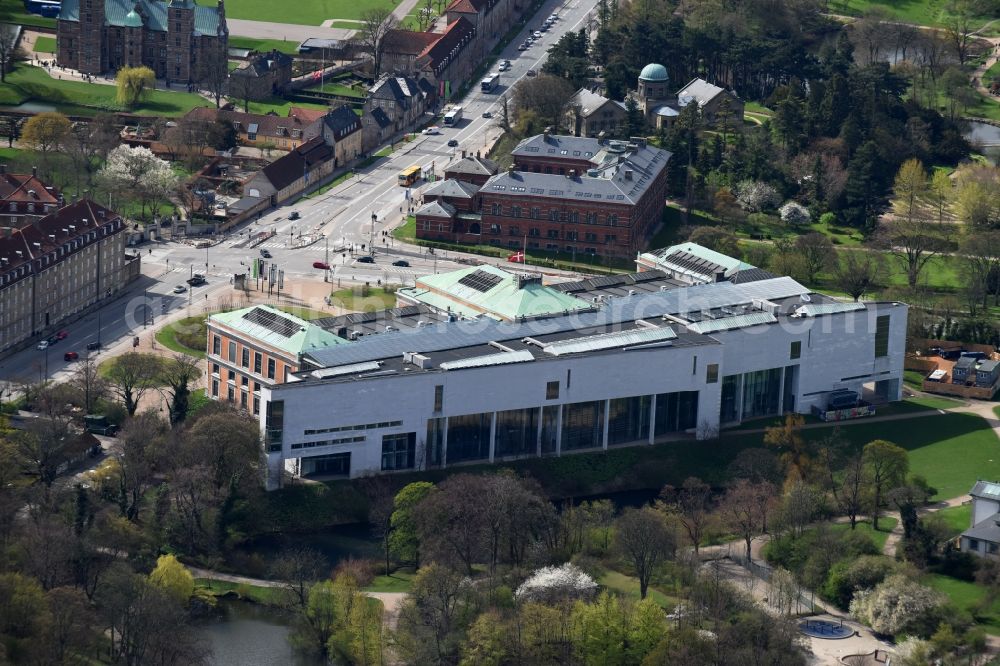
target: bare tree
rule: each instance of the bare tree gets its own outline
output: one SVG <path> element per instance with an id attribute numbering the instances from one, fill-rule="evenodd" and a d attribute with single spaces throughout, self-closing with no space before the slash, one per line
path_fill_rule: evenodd
<path id="1" fill-rule="evenodd" d="M 72 430 L 72 418 L 64 395 L 50 387 L 42 391 L 35 404 L 36 417 L 28 420 L 24 431 L 15 434 L 19 456 L 28 470 L 35 475 L 47 487 L 51 487 L 62 467 L 84 451 L 87 446 L 87 439 Z"/>
<path id="2" fill-rule="evenodd" d="M 96 401 L 106 396 L 108 388 L 106 380 L 101 376 L 97 361 L 89 356 L 87 356 L 79 360 L 70 381 L 71 385 L 77 388 L 83 396 L 84 409 L 88 414 L 93 413 Z"/>
<path id="3" fill-rule="evenodd" d="M 943 23 L 945 33 L 960 64 L 964 66 L 969 56 L 969 49 L 974 39 L 975 19 L 977 12 L 977 3 L 972 0 L 953 0 L 947 4 L 943 13 Z"/>
<path id="4" fill-rule="evenodd" d="M 749 562 L 752 556 L 751 546 L 753 539 L 766 531 L 768 517 L 775 494 L 774 486 L 767 482 L 754 483 L 740 478 L 726 493 L 722 502 L 722 515 L 728 527 L 744 541 L 746 550 L 746 557 Z"/>
<path id="5" fill-rule="evenodd" d="M 535 77 L 521 79 L 515 86 L 513 90 L 515 104 L 520 114 L 529 111 L 535 113 L 544 125 L 558 128 L 564 119 L 564 110 L 575 91 L 569 81 L 560 77 L 547 74 L 541 74 Z"/>
<path id="6" fill-rule="evenodd" d="M 616 522 L 617 545 L 631 562 L 640 584 L 640 597 L 646 599 L 649 583 L 656 568 L 661 562 L 672 557 L 676 548 L 676 538 L 668 527 L 661 513 L 650 507 L 644 507 L 639 509 L 631 508 L 626 509 Z"/>
<path id="7" fill-rule="evenodd" d="M 296 604 L 303 610 L 307 607 L 310 589 L 314 583 L 324 578 L 324 571 L 328 564 L 322 554 L 315 550 L 307 547 L 290 547 L 281 551 L 271 567 L 271 576 L 275 579 L 281 581 Z"/>
<path id="8" fill-rule="evenodd" d="M 864 511 L 866 492 L 866 477 L 864 461 L 861 455 L 855 455 L 848 459 L 847 463 L 838 476 L 831 476 L 831 485 L 834 497 L 841 513 L 848 517 L 852 531 L 856 527 L 858 516 Z"/>
<path id="9" fill-rule="evenodd" d="M 384 40 L 388 32 L 398 25 L 398 21 L 390 8 L 381 7 L 367 10 L 361 13 L 361 26 L 354 38 L 362 52 L 371 56 L 373 61 L 373 79 L 377 79 L 380 73 L 384 46 Z"/>
<path id="10" fill-rule="evenodd" d="M 500 111 L 497 120 L 497 125 L 506 132 L 511 132 L 511 126 L 510 101 L 506 91 L 500 96 Z"/>
<path id="11" fill-rule="evenodd" d="M 836 287 L 857 301 L 864 295 L 879 287 L 882 282 L 884 270 L 884 263 L 880 254 L 871 250 L 861 249 L 860 250 L 844 252 L 835 261 L 834 275 Z"/>
<path id="12" fill-rule="evenodd" d="M 201 65 L 201 75 L 200 82 L 211 94 L 216 104 L 216 108 L 220 108 L 221 100 L 225 93 L 229 77 L 228 60 L 225 50 L 219 49 L 209 49 L 202 60 Z"/>
<path id="13" fill-rule="evenodd" d="M 249 102 L 255 98 L 255 86 L 250 76 L 244 75 L 239 75 L 235 76 L 229 75 L 227 87 L 229 97 L 234 98 L 242 103 L 244 113 L 249 113 Z"/>
<path id="14" fill-rule="evenodd" d="M 5 76 L 14 58 L 18 39 L 18 27 L 14 25 L 4 23 L 0 25 L 0 82 L 5 82 Z"/>
<path id="15" fill-rule="evenodd" d="M 697 557 L 699 553 L 700 544 L 711 521 L 711 487 L 696 477 L 690 477 L 685 480 L 680 488 L 665 486 L 660 493 L 660 497 L 666 509 L 672 514 L 676 516 L 686 532 Z"/>
<path id="16" fill-rule="evenodd" d="M 836 260 L 836 253 L 832 241 L 826 236 L 816 232 L 797 237 L 795 247 L 800 258 L 808 283 L 815 283 L 818 274 L 830 266 Z"/>
<path id="17" fill-rule="evenodd" d="M 158 357 L 134 352 L 128 352 L 115 359 L 107 373 L 107 379 L 112 390 L 121 400 L 129 416 L 134 415 L 145 392 L 154 386 L 160 371 L 160 361 Z"/>

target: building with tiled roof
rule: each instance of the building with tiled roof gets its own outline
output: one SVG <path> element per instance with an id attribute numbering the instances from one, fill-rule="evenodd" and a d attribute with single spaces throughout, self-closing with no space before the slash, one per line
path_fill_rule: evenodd
<path id="1" fill-rule="evenodd" d="M 434 97 L 427 91 L 434 88 L 425 81 L 412 76 L 384 73 L 369 89 L 364 108 L 364 128 L 363 145 L 365 151 L 371 151 L 398 134 L 411 130 L 419 124 Z"/>
<path id="2" fill-rule="evenodd" d="M 326 144 L 321 136 L 316 136 L 265 167 L 249 180 L 244 187 L 245 196 L 269 199 L 272 206 L 281 204 L 293 197 L 297 196 L 312 184 L 321 181 L 334 171 L 334 147 Z"/>
<path id="3" fill-rule="evenodd" d="M 712 125 L 723 119 L 731 126 L 739 124 L 743 117 L 744 103 L 736 94 L 702 79 L 695 78 L 677 92 L 673 92 L 670 87 L 670 79 L 666 68 L 662 64 L 650 63 L 642 69 L 638 78 L 636 90 L 628 92 L 627 97 L 632 99 L 643 114 L 649 127 L 660 129 L 668 129 L 682 109 L 692 103 L 697 105 L 701 115 L 707 124 Z"/>
<path id="4" fill-rule="evenodd" d="M 304 132 L 318 121 L 300 114 L 284 117 L 272 112 L 265 114 L 256 114 L 202 107 L 195 107 L 184 116 L 185 120 L 195 120 L 207 122 L 214 122 L 221 120 L 232 125 L 240 142 L 247 145 L 259 145 L 268 143 L 281 150 L 290 150 L 300 145 L 308 138 Z M 326 113 L 322 111 L 320 117 Z"/>
<path id="5" fill-rule="evenodd" d="M 62 196 L 58 190 L 46 184 L 37 177 L 37 170 L 33 169 L 32 174 L 13 174 L 7 172 L 6 165 L 0 164 L 0 227 L 20 228 L 56 210 L 62 203 Z"/>
<path id="6" fill-rule="evenodd" d="M 666 196 L 668 152 L 648 145 L 641 137 L 629 142 L 551 135 L 546 133 L 525 139 L 512 152 L 514 167 L 490 178 L 478 191 L 477 200 L 480 220 L 465 219 L 457 214 L 445 224 L 438 219 L 422 221 L 418 210 L 416 230 L 418 237 L 430 240 L 484 244 L 510 248 L 620 257 L 632 256 L 645 246 L 647 239 L 661 219 Z"/>
<path id="7" fill-rule="evenodd" d="M 20 229 L 0 228 L 0 352 L 24 344 L 35 336 L 51 334 L 75 315 L 95 304 L 119 293 L 130 279 L 138 275 L 139 259 L 125 256 L 126 223 L 118 214 L 89 200 L 82 200 L 57 210 Z"/>
<path id="8" fill-rule="evenodd" d="M 439 84 L 439 96 L 449 98 L 452 90 L 457 88 L 466 80 L 473 69 L 478 65 L 479 61 L 473 53 L 465 53 L 465 49 L 473 43 L 476 35 L 476 29 L 472 23 L 464 17 L 459 17 L 450 22 L 440 38 L 429 44 L 416 58 L 416 67 L 431 74 Z"/>
<path id="9" fill-rule="evenodd" d="M 334 167 L 340 166 L 357 158 L 362 152 L 362 120 L 350 105 L 343 104 L 339 107 L 330 110 L 308 128 L 304 135 L 308 138 L 318 136 L 322 138 L 326 144 L 334 149 Z"/>
<path id="10" fill-rule="evenodd" d="M 287 114 L 288 118 L 295 118 L 307 124 L 308 124 L 320 119 L 326 112 L 326 110 L 300 107 L 290 107 Z"/>
<path id="11" fill-rule="evenodd" d="M 268 53 L 254 55 L 235 69 L 230 72 L 227 84 L 228 94 L 238 100 L 261 100 L 283 92 L 292 79 L 292 58 L 275 49 Z"/>
<path id="12" fill-rule="evenodd" d="M 506 33 L 519 17 L 521 9 L 529 6 L 525 2 L 522 6 L 514 0 L 453 0 L 446 9 L 446 16 L 449 23 L 461 18 L 469 22 L 475 30 L 475 38 L 471 50 L 473 58 L 478 62 L 482 60 Z"/>
<path id="13" fill-rule="evenodd" d="M 445 178 L 461 181 L 481 186 L 491 177 L 498 173 L 499 168 L 496 162 L 478 155 L 467 154 L 463 150 L 461 158 L 456 159 L 445 166 Z"/>
<path id="14" fill-rule="evenodd" d="M 219 0 L 217 7 L 200 6 L 193 0 L 63 0 L 57 22 L 57 64 L 89 74 L 100 74 L 127 66 L 147 66 L 155 72 L 157 77 L 176 83 L 193 83 L 204 79 L 207 67 L 225 65 L 227 59 L 228 33 L 223 0 Z"/>
<path id="15" fill-rule="evenodd" d="M 582 87 L 570 100 L 567 105 L 566 118 L 567 126 L 571 127 L 575 136 L 596 137 L 603 132 L 605 135 L 617 137 L 624 129 L 627 115 L 624 104 L 618 101 L 612 100 Z"/>
<path id="16" fill-rule="evenodd" d="M 392 29 L 387 32 L 382 42 L 382 50 L 381 73 L 404 75 L 413 75 L 416 71 L 415 62 L 418 56 L 432 44 L 442 37 L 442 33 L 427 32 L 399 29 Z"/>

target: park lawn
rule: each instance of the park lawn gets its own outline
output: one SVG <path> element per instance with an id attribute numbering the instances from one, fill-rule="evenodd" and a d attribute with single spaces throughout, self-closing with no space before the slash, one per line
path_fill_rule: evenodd
<path id="1" fill-rule="evenodd" d="M 866 12 L 875 9 L 884 12 L 888 18 L 903 22 L 919 25 L 934 26 L 943 26 L 944 16 L 943 11 L 947 3 L 943 0 L 835 0 L 828 4 L 828 11 L 833 13 L 860 16 Z M 993 17 L 983 16 L 972 22 L 977 28 L 988 21 Z"/>
<path id="2" fill-rule="evenodd" d="M 973 582 L 965 581 L 940 574 L 926 574 L 921 582 L 948 596 L 955 605 L 968 611 L 972 614 L 978 625 L 982 627 L 987 634 L 1000 635 L 1000 601 L 995 601 L 987 608 L 980 611 L 979 607 L 987 593 L 987 589 Z"/>
<path id="3" fill-rule="evenodd" d="M 55 18 L 47 18 L 34 14 L 26 13 L 24 3 L 20 0 L 0 0 L 0 22 L 20 25 L 26 28 L 37 27 L 55 29 L 57 22 Z"/>
<path id="4" fill-rule="evenodd" d="M 295 102 L 276 97 L 272 97 L 261 101 L 253 101 L 249 102 L 249 112 L 257 114 L 266 114 L 272 111 L 283 117 L 288 115 L 288 110 L 293 107 L 312 109 L 326 109 L 328 105 L 303 102 Z M 232 100 L 238 110 L 242 110 L 242 102 L 239 100 Z"/>
<path id="5" fill-rule="evenodd" d="M 634 600 L 640 600 L 640 588 L 639 581 L 635 578 L 616 571 L 609 571 L 599 578 L 598 583 L 609 590 L 619 593 Z M 651 584 L 648 589 L 647 596 L 663 608 L 671 611 L 681 600 L 666 595 Z"/>
<path id="6" fill-rule="evenodd" d="M 744 111 L 756 114 L 768 116 L 772 116 L 774 111 L 756 102 L 746 102 L 744 105 Z"/>
<path id="7" fill-rule="evenodd" d="M 896 518 L 885 516 L 880 516 L 879 521 L 879 530 L 873 530 L 870 520 L 859 521 L 855 527 L 855 532 L 869 535 L 878 547 L 881 552 L 884 549 L 888 536 L 895 527 L 898 521 Z M 834 523 L 829 526 L 832 532 L 850 532 L 850 525 L 847 523 Z"/>
<path id="8" fill-rule="evenodd" d="M 327 93 L 363 99 L 365 97 L 365 93 L 349 86 L 333 81 L 325 81 L 325 82 L 307 87 L 306 91 Z"/>
<path id="9" fill-rule="evenodd" d="M 228 40 L 228 48 L 243 48 L 255 50 L 261 53 L 268 53 L 274 50 L 291 55 L 297 55 L 298 51 L 298 42 L 286 40 L 268 39 L 261 39 L 249 37 L 237 36 L 230 36 Z M 230 14 L 229 5 L 226 6 L 227 16 Z"/>
<path id="10" fill-rule="evenodd" d="M 34 46 L 34 52 L 45 53 L 56 53 L 56 38 L 45 36 L 38 36 Z"/>
<path id="11" fill-rule="evenodd" d="M 946 410 L 962 406 L 966 403 L 960 400 L 945 397 L 927 396 L 914 396 L 910 398 L 907 398 L 904 402 L 925 407 L 929 409 L 939 409 Z"/>
<path id="12" fill-rule="evenodd" d="M 200 359 L 206 357 L 205 347 L 207 336 L 206 315 L 197 315 L 175 321 L 160 328 L 155 335 L 156 342 L 173 351 L 186 354 Z M 189 346 L 196 341 L 200 342 L 198 347 Z"/>
<path id="13" fill-rule="evenodd" d="M 411 570 L 406 570 L 400 569 L 389 575 L 384 575 L 376 576 L 371 584 L 361 589 L 366 592 L 398 592 L 409 593 L 415 573 Z"/>
<path id="14" fill-rule="evenodd" d="M 12 160 L 16 159 L 27 151 L 16 148 L 1 147 L 0 150 L 0 159 L 8 160 Z"/>
<path id="15" fill-rule="evenodd" d="M 970 502 L 967 504 L 945 508 L 928 515 L 927 517 L 934 516 L 940 517 L 948 527 L 950 531 L 950 536 L 953 537 L 970 528 L 972 506 Z"/>
<path id="16" fill-rule="evenodd" d="M 211 579 L 195 578 L 196 586 L 209 590 L 215 596 L 221 596 L 231 592 L 236 592 L 241 599 L 268 605 L 282 605 L 287 599 L 287 593 L 284 589 L 268 587 Z"/>
<path id="17" fill-rule="evenodd" d="M 394 292 L 389 292 L 382 288 L 375 287 L 367 289 L 367 294 L 363 294 L 362 287 L 351 289 L 343 289 L 332 292 L 330 299 L 332 304 L 350 311 L 361 312 L 372 312 L 396 307 L 396 297 Z"/>
<path id="18" fill-rule="evenodd" d="M 334 18 L 345 19 L 360 19 L 364 11 L 377 8 L 394 9 L 397 3 L 385 0 L 299 0 L 292 5 L 271 0 L 230 0 L 226 5 L 226 18 L 246 19 L 265 22 L 319 26 L 325 20 Z"/>
<path id="19" fill-rule="evenodd" d="M 7 84 L 0 87 L 0 106 L 14 106 L 29 101 L 54 106 L 57 110 L 70 115 L 94 115 L 99 112 L 121 110 L 116 101 L 116 88 L 112 85 L 96 84 L 52 78 L 44 69 L 21 63 L 6 76 Z M 180 116 L 196 106 L 212 106 L 211 102 L 193 93 L 153 90 L 132 112 L 138 115 L 159 116 Z"/>
<path id="20" fill-rule="evenodd" d="M 904 370 L 904 383 L 912 388 L 919 390 L 922 388 L 922 384 L 925 377 L 924 373 L 914 370 Z"/>

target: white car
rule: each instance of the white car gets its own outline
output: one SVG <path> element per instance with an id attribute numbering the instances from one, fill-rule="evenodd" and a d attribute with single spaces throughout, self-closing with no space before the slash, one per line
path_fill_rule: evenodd
<path id="1" fill-rule="evenodd" d="M 532 34 L 535 39 L 539 39 L 543 37 L 543 35 L 540 31 L 536 31 Z"/>
<path id="2" fill-rule="evenodd" d="M 178 285 L 173 289 L 173 293 L 178 294 L 184 293 L 188 290 L 187 289 L 184 285 Z"/>
<path id="3" fill-rule="evenodd" d="M 38 343 L 37 348 L 39 350 L 44 350 L 48 348 L 49 347 L 49 343 L 47 340 L 43 340 Z"/>
<path id="4" fill-rule="evenodd" d="M 441 133 L 439 126 L 431 126 L 423 130 L 423 134 L 430 135 L 440 135 Z"/>

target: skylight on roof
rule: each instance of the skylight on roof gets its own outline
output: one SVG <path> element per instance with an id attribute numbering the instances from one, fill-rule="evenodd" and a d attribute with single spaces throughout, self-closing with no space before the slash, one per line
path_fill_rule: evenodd
<path id="1" fill-rule="evenodd" d="M 497 286 L 503 279 L 501 276 L 481 270 L 477 270 L 464 276 L 458 280 L 459 284 L 469 287 L 478 291 L 484 293 Z"/>
<path id="2" fill-rule="evenodd" d="M 676 338 L 676 333 L 669 327 L 657 327 L 659 328 L 638 329 L 580 337 L 551 343 L 544 346 L 544 351 L 555 356 L 584 352 L 612 349 L 661 342 L 667 342 Z"/>

